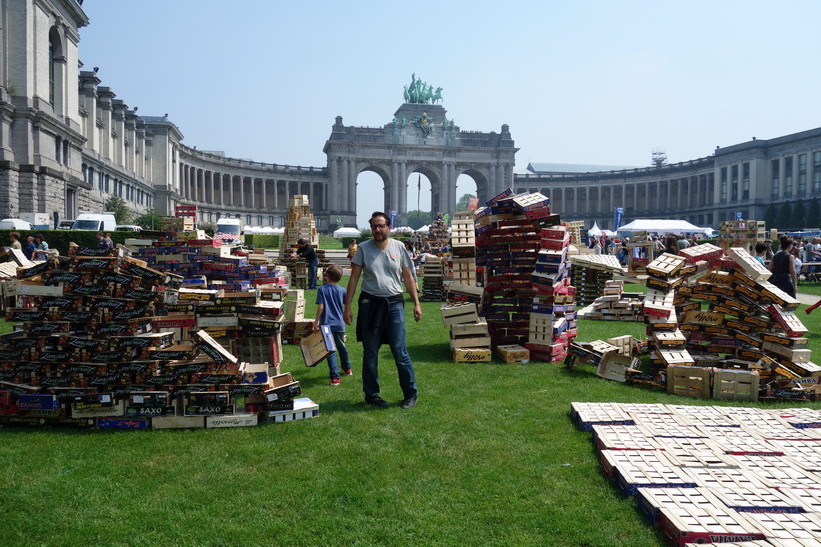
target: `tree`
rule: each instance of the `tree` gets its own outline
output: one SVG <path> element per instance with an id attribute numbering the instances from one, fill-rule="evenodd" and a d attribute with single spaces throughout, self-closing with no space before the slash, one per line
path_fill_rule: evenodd
<path id="1" fill-rule="evenodd" d="M 817 228 L 821 227 L 821 208 L 819 205 L 817 198 L 813 197 L 809 205 L 806 221 L 806 226 L 810 228 Z"/>
<path id="2" fill-rule="evenodd" d="M 792 214 L 791 221 L 792 227 L 799 230 L 807 226 L 806 219 L 806 212 L 803 200 L 799 199 L 796 203 Z"/>
<path id="3" fill-rule="evenodd" d="M 476 196 L 472 194 L 464 194 L 459 200 L 456 205 L 455 211 L 464 211 L 469 210 L 470 200 L 471 198 L 475 198 Z"/>
<path id="4" fill-rule="evenodd" d="M 782 203 L 777 215 L 775 224 L 778 229 L 783 231 L 791 228 L 791 217 L 792 207 L 789 201 L 786 201 Z"/>
<path id="5" fill-rule="evenodd" d="M 771 202 L 768 206 L 765 212 L 763 220 L 765 221 L 766 228 L 770 229 L 775 227 L 776 219 L 776 209 L 775 204 Z"/>
<path id="6" fill-rule="evenodd" d="M 415 230 L 431 222 L 431 212 L 425 212 L 417 210 L 409 211 L 407 215 L 407 225 Z"/>
<path id="7" fill-rule="evenodd" d="M 134 219 L 134 223 L 142 228 L 146 230 L 159 230 L 159 224 L 160 216 L 154 209 L 150 209 L 144 214 L 139 216 Z"/>
<path id="8" fill-rule="evenodd" d="M 116 195 L 112 195 L 104 202 L 104 211 L 113 213 L 117 224 L 121 225 L 130 223 L 133 217 L 133 213 L 129 208 L 125 200 Z"/>

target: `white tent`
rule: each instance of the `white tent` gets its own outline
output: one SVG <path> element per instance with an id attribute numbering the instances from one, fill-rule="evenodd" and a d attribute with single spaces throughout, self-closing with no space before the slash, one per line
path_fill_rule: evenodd
<path id="1" fill-rule="evenodd" d="M 428 233 L 429 231 L 430 226 L 429 225 L 425 225 L 416 230 L 417 232 L 424 233 Z"/>
<path id="2" fill-rule="evenodd" d="M 361 236 L 361 232 L 357 228 L 351 227 L 342 227 L 333 232 L 333 237 L 357 237 Z"/>
<path id="3" fill-rule="evenodd" d="M 701 228 L 683 220 L 653 219 L 638 219 L 619 228 L 618 232 L 624 232 L 645 231 L 660 234 L 667 234 L 672 233 L 676 234 L 703 233 L 707 230 L 712 234 L 712 229 L 706 228 Z"/>
<path id="4" fill-rule="evenodd" d="M 593 227 L 588 230 L 588 234 L 589 236 L 598 237 L 602 235 L 602 230 L 597 226 L 597 222 L 594 221 L 594 223 Z"/>
<path id="5" fill-rule="evenodd" d="M 407 234 L 413 233 L 414 230 L 411 227 L 407 226 L 398 226 L 400 227 L 396 227 L 392 228 L 391 232 L 394 233 L 409 233 Z"/>

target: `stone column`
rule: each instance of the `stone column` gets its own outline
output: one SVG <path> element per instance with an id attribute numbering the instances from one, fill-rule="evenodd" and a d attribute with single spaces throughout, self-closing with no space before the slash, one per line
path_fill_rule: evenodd
<path id="1" fill-rule="evenodd" d="M 334 194 L 334 196 L 339 196 L 339 189 L 338 162 L 335 158 L 331 158 L 328 165 L 329 171 L 330 189 Z M 332 208 L 335 210 L 340 210 L 340 202 L 337 198 L 334 203 Z"/>
<path id="2" fill-rule="evenodd" d="M 202 170 L 198 168 L 194 168 L 192 173 L 193 185 L 193 201 L 199 201 L 199 183 L 202 171 Z"/>
<path id="3" fill-rule="evenodd" d="M 348 165 L 349 169 L 348 182 L 348 211 L 355 211 L 356 207 L 356 194 L 357 188 L 356 166 L 354 160 L 349 160 Z"/>
<path id="4" fill-rule="evenodd" d="M 340 210 L 346 212 L 348 211 L 348 180 L 349 176 L 348 161 L 340 158 L 338 161 L 340 170 L 339 206 Z"/>
<path id="5" fill-rule="evenodd" d="M 395 209 L 398 216 L 401 216 L 401 205 L 402 201 L 401 196 L 401 191 L 402 185 L 397 172 L 399 171 L 397 162 L 394 160 L 391 165 L 390 181 L 389 183 L 391 190 L 391 194 L 392 202 L 396 203 Z"/>
<path id="6" fill-rule="evenodd" d="M 240 193 L 240 197 L 239 204 L 242 209 L 246 208 L 245 188 L 245 176 L 238 176 L 239 182 Z"/>
<path id="7" fill-rule="evenodd" d="M 231 207 L 235 205 L 234 194 L 235 189 L 234 186 L 234 180 L 235 176 L 230 174 L 228 175 L 227 175 L 229 179 L 229 201 L 228 203 Z"/>

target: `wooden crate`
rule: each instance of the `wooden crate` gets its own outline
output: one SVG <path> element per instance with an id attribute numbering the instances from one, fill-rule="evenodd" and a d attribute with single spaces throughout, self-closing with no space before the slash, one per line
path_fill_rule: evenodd
<path id="1" fill-rule="evenodd" d="M 476 322 L 451 325 L 450 342 L 451 348 L 490 348 L 491 344 L 491 339 L 489 335 L 487 323 L 483 322 Z"/>
<path id="2" fill-rule="evenodd" d="M 574 402 L 571 405 L 571 418 L 582 431 L 591 431 L 593 425 L 599 424 L 620 425 L 635 425 L 635 421 L 630 415 L 628 411 L 616 403 L 596 403 Z"/>
<path id="3" fill-rule="evenodd" d="M 647 273 L 664 280 L 668 280 L 674 277 L 677 273 L 684 265 L 686 261 L 684 257 L 667 253 L 663 253 L 646 266 Z"/>
<path id="4" fill-rule="evenodd" d="M 753 257 L 746 249 L 739 247 L 729 247 L 728 254 L 745 273 L 752 279 L 756 281 L 769 279 L 772 274 L 767 268 Z"/>
<path id="5" fill-rule="evenodd" d="M 661 449 L 647 430 L 637 426 L 617 426 L 602 424 L 592 426 L 593 437 L 597 450 L 603 451 L 608 450 L 616 451 L 621 450 L 661 450 Z"/>
<path id="6" fill-rule="evenodd" d="M 754 522 L 758 529 L 765 533 L 769 540 L 780 540 L 790 545 L 821 545 L 821 516 L 817 513 L 791 512 L 763 512 L 761 513 L 746 513 L 747 517 Z"/>
<path id="7" fill-rule="evenodd" d="M 597 375 L 606 379 L 622 382 L 626 381 L 625 373 L 627 369 L 637 369 L 639 365 L 639 360 L 628 355 L 621 354 L 617 351 L 608 351 L 601 359 L 597 368 Z"/>
<path id="8" fill-rule="evenodd" d="M 637 507 L 645 514 L 650 522 L 655 525 L 659 522 L 661 507 L 689 507 L 695 510 L 699 508 L 709 508 L 715 506 L 721 507 L 721 502 L 709 489 L 703 488 L 642 488 L 638 489 L 636 496 Z"/>
<path id="9" fill-rule="evenodd" d="M 465 323 L 477 323 L 479 320 L 476 304 L 468 302 L 459 302 L 455 303 L 449 303 L 443 304 L 440 310 L 442 317 L 444 326 L 448 326 Z"/>
<path id="10" fill-rule="evenodd" d="M 711 370 L 692 366 L 669 366 L 667 369 L 667 378 L 668 392 L 677 395 L 704 398 L 709 398 L 711 393 Z"/>
<path id="11" fill-rule="evenodd" d="M 669 506 L 660 508 L 660 520 L 661 528 L 675 547 L 683 547 L 689 543 L 703 543 L 731 541 L 752 541 L 765 539 L 765 535 L 743 514 L 721 506 L 703 507 L 696 507 L 689 505 L 682 506 Z"/>
<path id="12" fill-rule="evenodd" d="M 758 401 L 759 381 L 760 377 L 757 371 L 734 370 L 716 369 L 713 374 L 713 385 L 712 396 L 714 399 L 738 401 Z"/>
<path id="13" fill-rule="evenodd" d="M 804 512 L 804 506 L 794 497 L 775 489 L 740 489 L 718 488 L 711 490 L 712 494 L 726 506 L 736 511 L 744 513 L 799 513 Z"/>

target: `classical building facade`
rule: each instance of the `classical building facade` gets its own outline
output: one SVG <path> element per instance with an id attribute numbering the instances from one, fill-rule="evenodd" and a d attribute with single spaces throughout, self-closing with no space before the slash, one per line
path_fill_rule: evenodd
<path id="1" fill-rule="evenodd" d="M 735 219 L 738 212 L 742 218 L 762 220 L 769 205 L 821 197 L 821 127 L 768 140 L 753 139 L 747 142 L 715 150 L 712 156 L 684 162 L 655 167 L 589 172 L 539 172 L 531 167 L 531 173 L 516 175 L 515 190 L 539 191 L 551 198 L 554 208 L 567 220 L 587 220 L 590 227 L 595 220 L 601 228 L 613 229 L 615 207 L 623 207 L 625 222 L 640 218 L 675 218 L 687 220 L 696 225 L 717 227 L 720 220 Z"/>
<path id="2" fill-rule="evenodd" d="M 473 178 L 481 202 L 509 187 L 542 192 L 550 197 L 555 210 L 566 219 L 596 221 L 603 227 L 612 227 L 614 207 L 623 207 L 625 221 L 640 217 L 675 217 L 711 226 L 740 212 L 744 218 L 762 218 L 768 204 L 817 196 L 821 190 L 821 128 L 768 140 L 755 140 L 716 150 L 710 157 L 658 167 L 584 172 L 547 172 L 532 168 L 529 174 L 514 175 L 516 148 L 507 124 L 498 133 L 460 130 L 439 103 L 442 91 L 414 79 L 392 121 L 375 128 L 344 125 L 338 116 L 325 143 L 326 164 L 322 167 L 304 167 L 236 159 L 183 144 L 183 132 L 166 116 L 140 116 L 99 79 L 97 67 L 88 70 L 81 64 L 78 48 L 80 29 L 89 23 L 80 0 L 14 0 L 0 3 L 0 218 L 16 217 L 22 212 L 52 213 L 61 219 L 72 219 L 81 211 L 101 212 L 108 197 L 119 196 L 138 214 L 151 210 L 170 215 L 177 204 L 198 205 L 201 222 L 211 222 L 228 215 L 250 225 L 282 226 L 291 195 L 308 194 L 320 230 L 356 224 L 358 179 L 362 172 L 374 172 L 381 178 L 381 187 L 366 190 L 384 193 L 384 211 L 396 211 L 402 223 L 408 210 L 407 196 L 412 173 L 424 174 L 430 181 L 433 212 L 454 213 L 457 177 L 464 174 Z"/>

